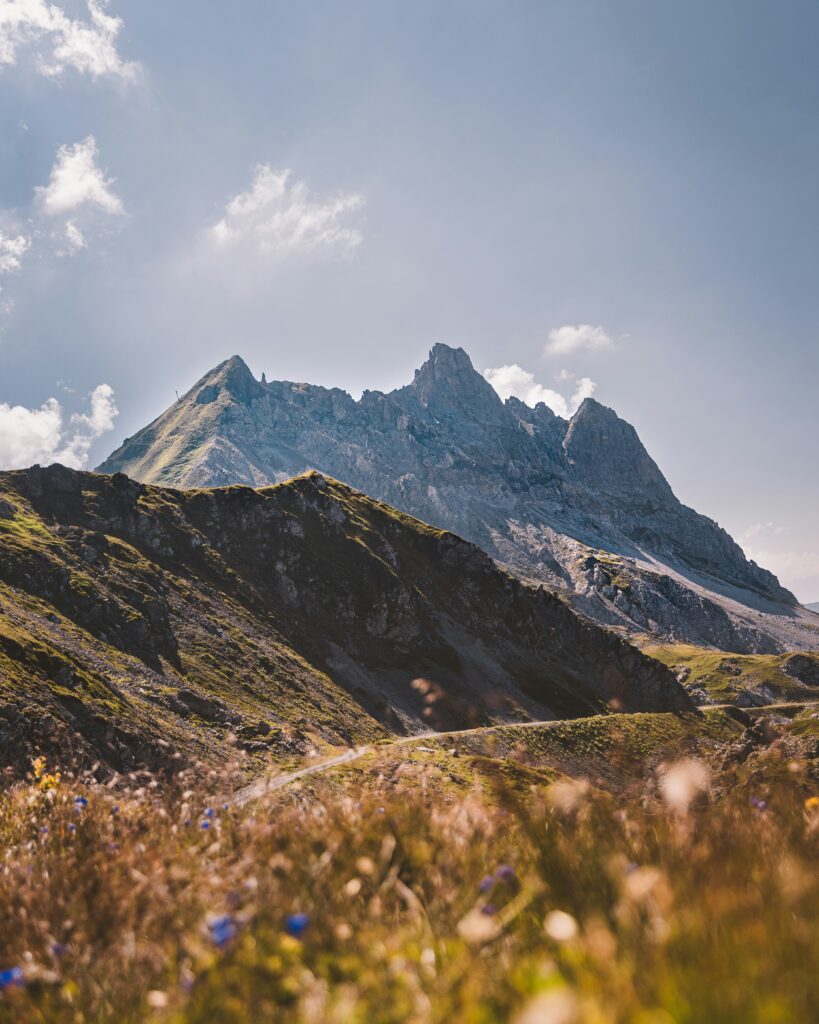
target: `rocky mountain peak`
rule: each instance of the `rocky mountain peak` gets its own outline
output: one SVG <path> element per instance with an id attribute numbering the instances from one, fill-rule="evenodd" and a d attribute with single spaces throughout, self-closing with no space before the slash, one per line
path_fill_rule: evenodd
<path id="1" fill-rule="evenodd" d="M 250 369 L 240 356 L 234 355 L 217 366 L 200 380 L 194 387 L 191 393 L 196 395 L 196 404 L 208 404 L 213 401 L 221 394 L 225 394 L 236 402 L 247 404 L 265 393 L 265 386 L 255 379 Z"/>
<path id="2" fill-rule="evenodd" d="M 437 416 L 450 414 L 471 419 L 490 417 L 493 422 L 503 418 L 503 404 L 494 389 L 474 367 L 468 354 L 461 348 L 454 348 L 442 343 L 434 344 L 426 362 L 416 371 L 413 383 L 408 389 L 401 389 L 405 393 L 410 389 L 421 405 Z"/>
<path id="3" fill-rule="evenodd" d="M 461 348 L 437 344 L 411 383 L 388 394 L 366 393 L 358 403 L 343 391 L 283 381 L 258 382 L 240 357 L 224 361 L 160 417 L 129 440 L 100 467 L 101 473 L 123 472 L 143 482 L 197 488 L 243 483 L 258 486 L 284 481 L 311 468 L 349 484 L 420 519 L 464 536 L 518 573 L 566 591 L 577 608 L 606 625 L 734 650 L 770 652 L 782 646 L 815 648 L 815 627 L 773 576 L 753 563 L 717 524 L 680 504 L 634 429 L 613 410 L 588 398 L 568 423 L 542 404 L 532 408 L 512 398 L 504 403 Z M 602 562 L 594 552 L 609 552 Z"/>
<path id="4" fill-rule="evenodd" d="M 662 501 L 675 501 L 672 490 L 658 467 L 646 450 L 633 426 L 618 416 L 616 412 L 592 398 L 586 398 L 569 423 L 563 445 L 574 478 L 610 494 L 641 494 Z"/>

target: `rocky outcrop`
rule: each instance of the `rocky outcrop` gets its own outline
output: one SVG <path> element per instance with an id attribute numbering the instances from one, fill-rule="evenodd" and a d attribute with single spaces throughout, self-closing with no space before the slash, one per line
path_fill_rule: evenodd
<path id="1" fill-rule="evenodd" d="M 178 491 L 139 484 L 122 475 L 101 476 L 55 467 L 0 474 L 0 497 L 6 510 L 0 529 L 0 753 L 19 767 L 36 749 L 103 762 L 120 769 L 172 760 L 174 752 L 224 762 L 237 746 L 254 754 L 275 756 L 432 728 L 459 728 L 497 722 L 577 717 L 615 708 L 626 711 L 687 709 L 690 702 L 670 671 L 626 642 L 582 619 L 555 595 L 507 575 L 478 547 L 450 533 L 432 528 L 315 472 L 272 488 Z"/>
<path id="2" fill-rule="evenodd" d="M 593 399 L 587 399 L 568 423 L 542 403 L 532 408 L 513 398 L 503 403 L 463 350 L 437 344 L 411 384 L 390 393 L 367 392 L 356 402 L 344 391 L 285 381 L 258 382 L 238 356 L 209 373 L 159 419 L 130 439 L 99 468 L 104 473 L 120 471 L 142 481 L 185 487 L 205 487 L 241 483 L 259 487 L 315 468 L 422 519 L 465 536 L 522 576 L 564 591 L 580 612 L 609 627 L 739 651 L 769 652 L 818 645 L 815 622 L 773 575 L 747 559 L 737 544 L 714 522 L 680 503 L 631 425 Z"/>

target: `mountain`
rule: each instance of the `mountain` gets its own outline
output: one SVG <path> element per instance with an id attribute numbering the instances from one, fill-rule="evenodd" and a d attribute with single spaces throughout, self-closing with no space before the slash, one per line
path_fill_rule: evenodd
<path id="1" fill-rule="evenodd" d="M 613 707 L 625 710 L 687 710 L 690 701 L 670 671 L 617 637 L 583 620 L 554 595 L 509 576 L 475 545 L 425 525 L 316 472 L 268 489 L 171 490 L 139 484 L 122 475 L 100 476 L 54 466 L 0 474 L 0 758 L 8 765 L 24 766 L 39 748 L 128 769 L 138 763 L 160 764 L 175 752 L 212 762 L 228 759 L 234 736 L 253 756 L 285 758 L 314 748 L 399 734 L 500 722 L 585 716 Z"/>
<path id="2" fill-rule="evenodd" d="M 804 606 L 809 610 L 818 613 L 819 613 L 819 602 L 813 602 L 815 603 L 810 603 Z"/>
<path id="3" fill-rule="evenodd" d="M 774 576 L 747 559 L 738 545 L 714 522 L 680 503 L 632 426 L 594 399 L 587 399 L 568 423 L 542 403 L 532 408 L 512 397 L 503 403 L 463 350 L 437 344 L 411 384 L 389 393 L 365 392 L 358 402 L 342 390 L 284 381 L 258 381 L 237 355 L 215 368 L 154 422 L 129 439 L 98 468 L 102 473 L 123 472 L 140 481 L 180 487 L 206 487 L 233 484 L 268 485 L 314 468 L 422 519 L 473 541 L 519 575 L 564 591 L 576 608 L 599 624 L 670 641 L 685 641 L 740 652 L 776 653 L 782 650 L 817 647 L 819 636 L 814 621 Z"/>

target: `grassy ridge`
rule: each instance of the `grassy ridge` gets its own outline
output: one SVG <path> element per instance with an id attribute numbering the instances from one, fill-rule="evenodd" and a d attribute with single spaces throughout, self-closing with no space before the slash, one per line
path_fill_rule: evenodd
<path id="1" fill-rule="evenodd" d="M 786 670 L 794 654 L 770 655 L 743 655 L 711 650 L 685 644 L 643 644 L 641 650 L 676 671 L 683 670 L 685 685 L 701 687 L 712 699 L 721 703 L 735 703 L 744 692 L 765 687 L 779 700 L 785 701 L 815 698 L 819 692 L 815 687 L 808 686 Z M 796 656 L 814 664 L 819 679 L 819 653 L 804 653 Z"/>
<path id="2" fill-rule="evenodd" d="M 0 474 L 0 767 L 24 764 L 39 752 L 70 754 L 87 764 L 97 761 L 122 772 L 143 765 L 157 770 L 179 755 L 189 762 L 224 763 L 238 744 L 246 751 L 249 774 L 326 749 L 417 731 L 594 714 L 614 702 L 624 710 L 686 708 L 690 703 L 668 670 L 614 636 L 577 618 L 563 603 L 508 576 L 476 547 L 314 473 L 271 488 L 176 491 L 55 467 Z"/>

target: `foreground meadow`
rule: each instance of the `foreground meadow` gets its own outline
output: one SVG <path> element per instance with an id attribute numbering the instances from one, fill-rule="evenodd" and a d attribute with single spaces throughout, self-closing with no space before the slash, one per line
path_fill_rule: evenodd
<path id="1" fill-rule="evenodd" d="M 318 777 L 238 809 L 230 802 L 231 774 L 194 779 L 183 772 L 168 782 L 141 775 L 107 784 L 57 774 L 42 762 L 0 798 L 0 1022 L 34 1022 L 316 1022 L 515 1022 L 519 1024 L 710 1024 L 814 1022 L 819 1018 L 819 800 L 807 764 L 771 749 L 740 769 L 719 774 L 699 759 L 664 766 L 628 795 L 614 796 L 577 781 L 485 759 L 463 760 L 473 781 L 456 785 L 430 765 L 407 760 L 400 771 L 374 763 L 367 771 Z"/>

